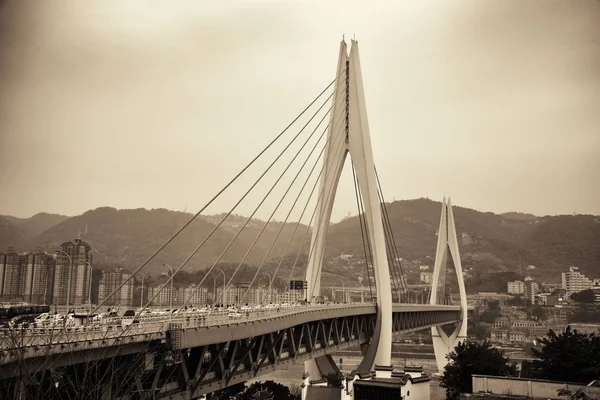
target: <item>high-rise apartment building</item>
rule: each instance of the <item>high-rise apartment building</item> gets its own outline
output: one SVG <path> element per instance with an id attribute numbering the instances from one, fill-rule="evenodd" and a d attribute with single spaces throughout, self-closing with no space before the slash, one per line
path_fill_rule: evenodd
<path id="1" fill-rule="evenodd" d="M 0 253 L 0 298 L 4 300 L 22 301 L 37 304 L 50 304 L 52 298 L 54 266 L 54 260 L 52 256 L 39 250 L 34 253 L 18 253 L 10 246 L 6 253 Z"/>
<path id="2" fill-rule="evenodd" d="M 53 256 L 38 249 L 36 252 L 27 255 L 26 262 L 24 266 L 24 294 L 26 301 L 36 304 L 51 304 L 53 292 L 54 274 L 55 261 Z"/>
<path id="3" fill-rule="evenodd" d="M 117 268 L 114 272 L 103 272 L 98 287 L 98 302 L 100 303 L 104 302 L 105 305 L 110 306 L 115 306 L 128 307 L 132 305 L 134 287 L 134 283 L 133 279 L 129 280 L 121 287 L 120 287 L 131 275 L 131 274 L 123 272 L 123 268 Z M 119 287 L 121 288 L 110 297 L 109 296 Z"/>
<path id="4" fill-rule="evenodd" d="M 53 294 L 53 303 L 56 305 L 67 305 L 67 292 L 69 285 L 69 273 L 71 277 L 70 282 L 70 289 L 69 304 L 74 306 L 86 304 L 90 302 L 91 291 L 92 261 L 92 249 L 89 244 L 79 239 L 70 242 L 66 242 L 61 245 L 61 249 L 56 254 L 55 270 Z"/>
<path id="5" fill-rule="evenodd" d="M 279 302 L 282 303 L 292 303 L 302 301 L 304 300 L 306 296 L 304 290 L 292 289 L 290 289 L 281 294 L 280 293 L 277 297 Z"/>
<path id="6" fill-rule="evenodd" d="M 177 290 L 176 288 L 173 288 L 173 292 L 171 292 L 171 286 L 168 284 L 165 285 L 153 286 L 148 287 L 148 299 L 153 299 L 150 303 L 150 305 L 157 306 L 169 306 L 171 305 L 176 306 L 178 301 Z"/>
<path id="7" fill-rule="evenodd" d="M 522 281 L 515 281 L 511 282 L 507 282 L 507 290 L 508 294 L 524 294 L 524 282 Z"/>
<path id="8" fill-rule="evenodd" d="M 539 291 L 539 284 L 530 277 L 526 277 L 525 279 L 524 286 L 524 296 L 530 303 L 531 304 L 535 304 L 535 298 L 537 294 Z"/>
<path id="9" fill-rule="evenodd" d="M 0 274 L 3 278 L 0 278 L 0 294 L 4 300 L 19 300 L 23 301 L 22 297 L 24 284 L 22 284 L 24 279 L 22 279 L 23 273 L 21 266 L 26 258 L 26 255 L 22 255 L 18 253 L 11 247 L 9 247 L 7 252 L 0 256 Z"/>
<path id="10" fill-rule="evenodd" d="M 250 287 L 250 282 L 243 282 L 227 288 L 223 292 L 222 288 L 217 288 L 216 297 L 216 303 L 221 304 L 241 305 L 248 304 L 252 305 L 261 304 L 267 304 L 271 302 L 275 302 L 277 299 L 277 291 L 271 287 L 271 291 L 266 287 Z"/>
<path id="11" fill-rule="evenodd" d="M 571 266 L 568 272 L 564 272 L 561 274 L 562 280 L 562 288 L 566 290 L 566 298 L 568 299 L 571 294 L 585 290 L 589 289 L 592 285 L 592 281 L 583 274 L 579 272 L 579 268 Z"/>
<path id="12" fill-rule="evenodd" d="M 183 287 L 178 289 L 178 296 L 177 294 L 178 303 L 176 304 L 183 306 L 185 305 L 190 306 L 201 306 L 207 304 L 207 298 L 208 292 L 207 288 L 201 287 L 197 288 L 195 284 L 191 284 L 187 287 Z"/>

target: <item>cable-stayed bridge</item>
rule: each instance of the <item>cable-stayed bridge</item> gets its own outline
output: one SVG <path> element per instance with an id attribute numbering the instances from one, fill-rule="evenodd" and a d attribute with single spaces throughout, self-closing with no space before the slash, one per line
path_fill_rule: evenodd
<path id="1" fill-rule="evenodd" d="M 186 309 L 176 313 L 135 317 L 131 324 L 115 326 L 93 323 L 93 315 L 122 288 L 117 288 L 87 316 L 79 316 L 80 326 L 69 325 L 6 330 L 0 340 L 0 398 L 103 398 L 138 399 L 147 398 L 190 399 L 273 371 L 293 362 L 305 362 L 306 376 L 317 379 L 337 368 L 330 355 L 337 350 L 360 345 L 364 357 L 356 372 L 367 373 L 375 366 L 390 366 L 392 333 L 431 329 L 438 368 L 443 369 L 446 354 L 466 336 L 468 311 L 452 210 L 449 200 L 443 202 L 432 285 L 427 304 L 408 304 L 408 288 L 373 157 L 357 42 L 353 40 L 350 51 L 345 42 L 341 42 L 335 78 L 305 109 L 179 230 L 134 271 L 129 280 L 142 273 L 169 244 L 186 233 L 186 229 L 216 200 L 227 196 L 231 187 L 249 181 L 241 178 L 261 166 L 258 175 L 214 228 L 170 275 L 162 290 L 168 290 L 173 277 L 186 267 L 203 246 L 210 246 L 213 235 L 242 202 L 258 198 L 258 204 L 195 287 L 200 288 L 211 275 L 257 213 L 269 215 L 227 282 L 221 294 L 234 285 L 236 276 L 270 224 L 279 226 L 239 303 L 244 304 L 260 273 L 270 268 L 269 291 L 280 273 L 288 279 L 303 277 L 307 284 L 305 298 L 297 305 L 247 309 L 232 314 L 217 306 L 201 313 Z M 338 185 L 345 165 L 352 171 L 360 234 L 369 290 L 366 302 L 336 304 L 325 301 L 321 278 L 325 255 L 327 233 Z M 460 297 L 458 305 L 446 305 L 446 265 L 449 258 L 453 261 Z M 282 252 L 274 255 L 274 249 L 286 226 L 293 226 Z M 440 327 L 450 324 L 456 325 L 450 336 Z M 285 257 L 295 259 L 291 267 L 283 264 Z M 158 292 L 148 298 L 146 307 L 158 296 Z M 218 305 L 222 299 L 218 297 L 213 302 Z"/>

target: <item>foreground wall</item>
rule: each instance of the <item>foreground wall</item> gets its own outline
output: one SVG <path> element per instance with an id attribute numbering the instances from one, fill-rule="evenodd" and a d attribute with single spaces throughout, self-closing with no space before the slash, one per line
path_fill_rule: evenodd
<path id="1" fill-rule="evenodd" d="M 574 393 L 581 388 L 591 399 L 600 399 L 600 387 L 588 387 L 582 384 L 553 381 L 529 379 L 510 377 L 500 377 L 477 375 L 472 375 L 473 393 L 491 393 L 501 395 L 524 396 L 532 398 L 561 399 L 566 398 L 558 395 L 558 390 L 563 389 L 567 389 Z"/>

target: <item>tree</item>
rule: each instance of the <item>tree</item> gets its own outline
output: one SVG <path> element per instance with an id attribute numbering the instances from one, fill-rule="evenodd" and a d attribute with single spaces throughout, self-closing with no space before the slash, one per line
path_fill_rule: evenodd
<path id="1" fill-rule="evenodd" d="M 249 386 L 235 395 L 235 400 L 258 400 L 256 399 L 265 400 L 295 400 L 299 399 L 296 395 L 291 393 L 288 387 L 270 380 L 263 382 L 257 382 L 253 383 Z"/>
<path id="2" fill-rule="evenodd" d="M 538 305 L 536 305 L 532 307 L 531 311 L 531 315 L 533 319 L 538 320 L 544 320 L 546 317 L 546 313 L 544 309 L 540 306 Z"/>
<path id="3" fill-rule="evenodd" d="M 533 355 L 540 359 L 534 362 L 542 379 L 587 383 L 600 377 L 600 342 L 600 336 L 593 334 L 582 334 L 568 326 L 563 333 L 558 334 L 550 329 L 545 337 L 540 339 L 541 350 L 532 349 Z"/>
<path id="4" fill-rule="evenodd" d="M 330 372 L 323 377 L 327 380 L 327 384 L 328 386 L 337 387 L 343 387 L 343 385 L 344 377 L 342 373 L 338 371 L 334 372 Z"/>
<path id="5" fill-rule="evenodd" d="M 493 311 L 485 311 L 480 314 L 479 319 L 481 322 L 485 322 L 491 324 L 495 322 L 496 318 L 500 317 L 501 315 L 500 311 L 495 310 Z"/>
<path id="6" fill-rule="evenodd" d="M 595 298 L 594 291 L 590 289 L 589 289 L 571 294 L 570 299 L 577 302 L 593 304 L 595 302 Z"/>
<path id="7" fill-rule="evenodd" d="M 472 374 L 478 374 L 500 376 L 514 376 L 517 374 L 516 365 L 510 362 L 500 350 L 492 347 L 490 343 L 486 341 L 482 343 L 464 341 L 459 343 L 455 349 L 447 357 L 449 362 L 445 367 L 440 386 L 446 388 L 446 400 L 453 400 L 459 399 L 460 393 L 472 393 Z"/>

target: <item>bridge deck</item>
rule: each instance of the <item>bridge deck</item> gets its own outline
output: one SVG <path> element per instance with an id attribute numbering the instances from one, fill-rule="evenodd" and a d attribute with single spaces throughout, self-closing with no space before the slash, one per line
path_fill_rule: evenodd
<path id="1" fill-rule="evenodd" d="M 5 329 L 0 332 L 0 365 L 9 363 L 18 355 L 14 352 L 19 349 L 19 357 L 36 357 L 53 354 L 125 345 L 156 340 L 164 340 L 168 329 L 180 329 L 187 332 L 180 343 L 180 348 L 210 344 L 216 341 L 233 340 L 253 336 L 315 320 L 337 318 L 355 315 L 376 314 L 375 304 L 355 303 L 357 304 L 322 304 L 267 311 L 254 311 L 233 320 L 226 315 L 208 315 L 205 320 L 197 317 L 171 316 L 157 321 L 132 324 L 126 327 L 92 326 L 84 326 L 76 328 L 44 329 L 23 330 L 17 329 Z M 422 311 L 460 311 L 458 306 L 412 304 L 397 304 L 393 306 L 394 313 L 410 313 Z"/>

